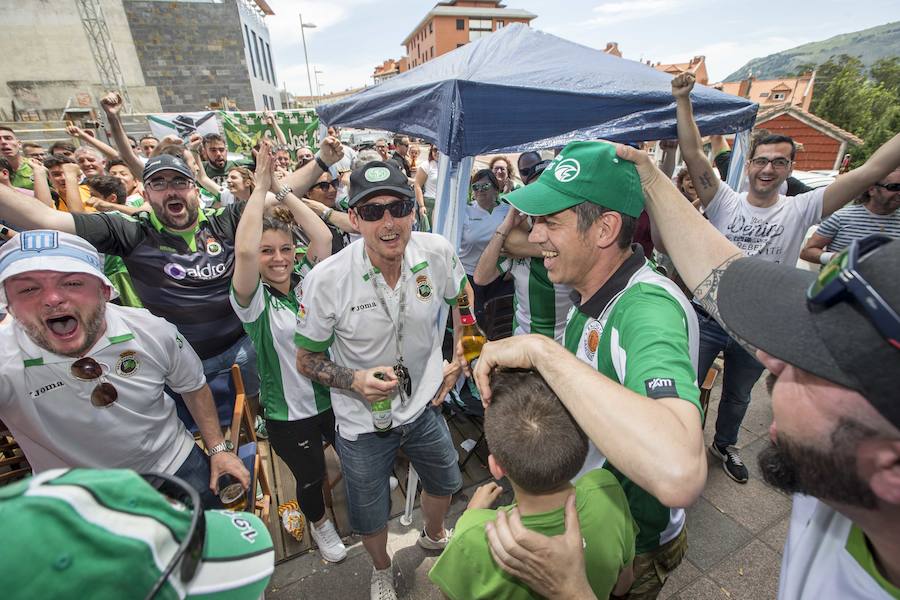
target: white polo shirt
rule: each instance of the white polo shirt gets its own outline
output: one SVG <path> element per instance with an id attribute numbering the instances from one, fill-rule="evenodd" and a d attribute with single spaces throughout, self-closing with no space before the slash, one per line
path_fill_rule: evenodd
<path id="1" fill-rule="evenodd" d="M 495 232 L 508 213 L 510 205 L 506 202 L 497 204 L 490 213 L 482 208 L 476 201 L 467 206 L 459 250 L 459 257 L 468 275 L 474 275 L 475 269 L 480 258 Z"/>
<path id="2" fill-rule="evenodd" d="M 205 384 L 201 360 L 174 326 L 144 309 L 130 308 L 106 303 L 107 330 L 86 355 L 104 366 L 105 380 L 117 389 L 118 399 L 103 409 L 93 406 L 89 397 L 99 381 L 79 381 L 71 375 L 70 368 L 75 359 L 54 354 L 37 346 L 14 319 L 8 319 L 0 329 L 0 419 L 8 426 L 36 472 L 59 467 L 128 468 L 141 472 L 154 471 L 174 473 L 186 459 L 194 444 L 193 438 L 178 417 L 174 401 L 162 392 L 165 383 L 178 393 L 195 391 Z"/>
<path id="3" fill-rule="evenodd" d="M 311 352 L 323 352 L 330 348 L 332 360 L 337 364 L 354 370 L 396 365 L 397 355 L 394 327 L 379 301 L 368 275 L 368 263 L 364 258 L 364 240 L 359 240 L 315 266 L 303 281 L 295 339 L 297 346 Z M 403 405 L 398 395 L 392 402 L 393 422 L 395 426 L 410 422 L 419 416 L 441 385 L 443 372 L 441 348 L 445 323 L 437 322 L 442 303 L 454 304 L 466 281 L 465 272 L 450 243 L 437 234 L 413 232 L 404 253 L 404 269 L 406 273 L 406 313 L 403 317 L 403 358 L 412 380 L 412 397 Z M 332 388 L 332 405 L 339 432 L 346 440 L 355 440 L 360 433 L 375 432 L 369 401 L 354 392 Z M 378 272 L 376 278 L 395 324 L 399 310 L 401 276 L 394 289 L 389 289 Z"/>

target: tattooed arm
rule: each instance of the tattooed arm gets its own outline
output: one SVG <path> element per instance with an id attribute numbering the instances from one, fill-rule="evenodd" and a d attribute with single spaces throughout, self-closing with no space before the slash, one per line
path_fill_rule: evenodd
<path id="1" fill-rule="evenodd" d="M 686 72 L 675 77 L 672 82 L 672 91 L 676 101 L 678 141 L 685 162 L 701 203 L 704 208 L 711 202 L 721 183 L 703 152 L 701 136 L 693 115 L 689 92 L 693 89 L 695 79 L 693 74 Z"/>
<path id="2" fill-rule="evenodd" d="M 298 348 L 296 363 L 297 368 L 300 373 L 311 380 L 326 386 L 355 392 L 371 403 L 384 399 L 396 393 L 397 379 L 392 367 L 385 366 L 362 370 L 355 370 L 338 365 L 328 358 L 324 352 L 311 352 L 302 348 Z M 375 376 L 376 372 L 382 374 L 381 378 Z"/>

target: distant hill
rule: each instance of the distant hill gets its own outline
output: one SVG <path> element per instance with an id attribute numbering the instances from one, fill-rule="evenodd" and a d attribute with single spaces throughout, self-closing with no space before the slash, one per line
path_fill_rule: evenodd
<path id="1" fill-rule="evenodd" d="M 747 77 L 750 72 L 758 79 L 770 79 L 796 75 L 802 64 L 820 64 L 827 61 L 829 57 L 844 54 L 858 57 L 866 67 L 870 67 L 878 59 L 891 56 L 900 56 L 900 21 L 859 31 L 835 36 L 823 41 L 809 43 L 764 57 L 752 59 L 738 70 L 728 76 L 724 81 L 739 81 Z"/>

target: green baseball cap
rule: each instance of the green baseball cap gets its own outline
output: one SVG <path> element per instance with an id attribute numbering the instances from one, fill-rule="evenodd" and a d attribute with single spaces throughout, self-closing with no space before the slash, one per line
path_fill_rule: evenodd
<path id="1" fill-rule="evenodd" d="M 579 142 L 570 142 L 548 165 L 537 180 L 504 196 L 505 200 L 523 213 L 534 216 L 541 216 L 558 212 L 585 202 L 590 202 L 633 217 L 639 217 L 644 208 L 644 198 L 638 174 L 634 164 L 616 156 L 615 145 L 603 142 Z"/>
<path id="2" fill-rule="evenodd" d="M 0 545 L 0 575 L 7 598 L 47 598 L 84 597 L 96 599 L 144 598 L 172 560 L 185 537 L 191 531 L 192 509 L 176 500 L 164 496 L 139 475 L 130 470 L 53 469 L 0 489 L 0 522 L 4 523 L 4 544 Z M 274 550 L 268 530 L 256 516 L 241 512 L 214 510 L 204 511 L 205 535 L 201 559 L 193 578 L 182 584 L 177 566 L 154 598 L 254 600 L 261 596 L 274 570 Z"/>

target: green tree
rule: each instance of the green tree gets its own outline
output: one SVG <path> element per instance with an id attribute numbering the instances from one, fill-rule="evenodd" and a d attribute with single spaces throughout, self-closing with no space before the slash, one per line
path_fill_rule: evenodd
<path id="1" fill-rule="evenodd" d="M 845 70 L 850 69 L 862 74 L 864 70 L 864 65 L 858 58 L 845 54 L 830 57 L 826 62 L 819 65 L 816 69 L 813 100 L 810 109 L 815 114 L 819 114 L 818 110 L 820 99 L 827 93 L 828 89 L 835 78 Z"/>
<path id="2" fill-rule="evenodd" d="M 875 62 L 870 69 L 870 73 L 873 80 L 895 95 L 900 95 L 900 57 L 895 56 L 882 58 Z"/>

